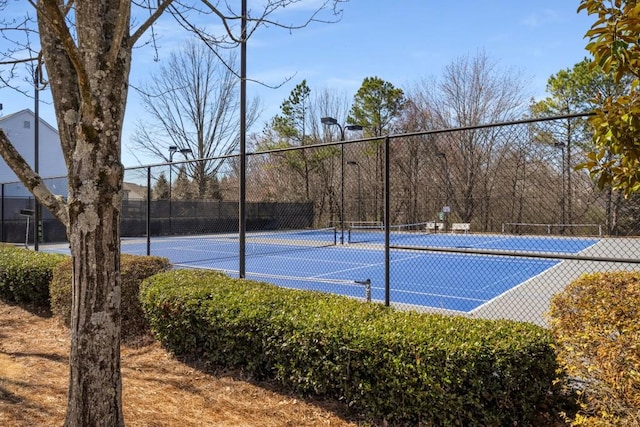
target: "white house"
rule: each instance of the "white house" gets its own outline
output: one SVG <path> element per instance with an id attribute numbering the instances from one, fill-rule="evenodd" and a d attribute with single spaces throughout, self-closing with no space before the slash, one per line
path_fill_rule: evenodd
<path id="1" fill-rule="evenodd" d="M 14 146 L 27 162 L 34 168 L 35 156 L 35 114 L 28 108 L 15 113 L 0 117 L 0 126 Z M 67 172 L 57 130 L 40 117 L 38 129 L 38 171 L 41 177 L 45 178 L 62 177 L 66 176 Z M 15 183 L 5 185 L 5 196 L 25 196 L 30 195 L 21 184 L 14 184 L 19 180 L 3 159 L 0 156 L 0 183 Z M 47 180 L 47 185 L 55 194 L 66 195 L 66 177 L 54 180 Z"/>

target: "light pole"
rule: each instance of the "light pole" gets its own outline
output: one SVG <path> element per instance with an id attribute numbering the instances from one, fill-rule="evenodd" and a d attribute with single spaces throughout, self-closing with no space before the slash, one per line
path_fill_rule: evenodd
<path id="1" fill-rule="evenodd" d="M 561 220 L 562 224 L 561 229 L 561 233 L 564 234 L 564 225 L 566 222 L 566 209 L 565 207 L 566 203 L 565 180 L 566 182 L 565 176 L 566 172 L 565 151 L 566 146 L 564 142 L 555 142 L 554 145 L 555 148 L 559 148 L 561 150 L 562 172 L 562 188 L 561 195 L 562 193 L 561 200 Z"/>
<path id="2" fill-rule="evenodd" d="M 358 205 L 357 210 L 358 216 L 357 214 L 358 221 L 362 221 L 361 208 L 362 203 L 361 196 L 361 168 L 360 164 L 356 161 L 351 160 L 346 163 L 349 165 L 356 166 L 357 168 L 358 185 L 357 188 L 357 201 Z"/>
<path id="3" fill-rule="evenodd" d="M 39 106 L 40 76 L 38 70 L 38 63 L 34 70 L 34 133 L 34 171 L 37 175 L 39 172 Z M 34 250 L 39 251 L 39 227 L 42 221 L 41 208 L 36 197 L 34 200 L 35 205 L 34 226 Z"/>
<path id="4" fill-rule="evenodd" d="M 170 235 L 172 231 L 172 182 L 173 156 L 178 152 L 184 155 L 186 159 L 187 154 L 191 154 L 192 150 L 188 148 L 182 148 L 180 149 L 176 146 L 169 146 L 169 161 L 170 165 L 169 176 L 169 226 L 170 224 L 169 231 Z"/>
<path id="5" fill-rule="evenodd" d="M 42 76 L 40 75 L 39 62 L 34 69 L 34 152 L 34 171 L 37 175 L 39 171 L 39 106 L 40 102 L 39 97 L 39 92 L 47 87 L 47 83 L 42 81 Z M 39 240 L 43 231 L 42 209 L 41 205 L 35 197 L 34 201 L 35 205 L 34 224 L 34 250 L 39 251 Z M 0 105 L 0 109 L 2 109 L 1 104 Z"/>
<path id="6" fill-rule="evenodd" d="M 341 244 L 344 244 L 344 168 L 345 164 L 344 151 L 344 142 L 341 145 L 341 199 L 340 216 L 341 238 L 340 237 Z M 338 126 L 340 133 L 340 141 L 343 142 L 345 141 L 345 130 L 355 131 L 362 130 L 362 126 L 358 125 L 349 125 L 343 126 L 338 123 L 337 119 L 330 117 L 321 117 L 321 123 L 328 126 Z"/>
<path id="7" fill-rule="evenodd" d="M 445 177 L 445 204 L 443 208 L 443 212 L 445 224 L 445 233 L 448 232 L 448 222 L 450 210 L 449 202 L 450 192 L 450 175 L 446 153 L 442 152 L 437 152 L 435 156 L 443 160 L 444 169 Z"/>

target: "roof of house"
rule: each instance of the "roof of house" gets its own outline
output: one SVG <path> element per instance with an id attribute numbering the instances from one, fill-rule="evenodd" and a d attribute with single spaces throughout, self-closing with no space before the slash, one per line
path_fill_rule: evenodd
<path id="1" fill-rule="evenodd" d="M 32 110 L 28 109 L 24 109 L 13 113 L 2 116 L 0 116 L 0 127 L 2 123 L 2 122 L 25 113 L 29 114 L 31 117 L 35 118 L 35 114 Z M 40 117 L 39 116 L 39 121 L 40 123 L 45 125 L 50 128 L 53 132 L 57 133 L 58 132 L 56 128 Z"/>
<path id="2" fill-rule="evenodd" d="M 147 194 L 147 190 L 146 186 L 141 185 L 129 182 L 123 182 L 123 190 L 129 193 L 129 200 L 140 200 L 145 199 Z"/>

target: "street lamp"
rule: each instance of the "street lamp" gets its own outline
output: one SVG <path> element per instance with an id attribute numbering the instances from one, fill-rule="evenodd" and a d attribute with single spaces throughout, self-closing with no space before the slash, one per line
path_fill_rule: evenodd
<path id="1" fill-rule="evenodd" d="M 362 203 L 361 196 L 361 168 L 360 164 L 356 161 L 351 160 L 347 162 L 348 165 L 357 166 L 358 185 L 357 190 L 357 201 L 358 205 L 357 210 L 358 216 L 357 214 L 358 221 L 362 221 L 361 208 Z"/>
<path id="2" fill-rule="evenodd" d="M 436 152 L 436 157 L 437 157 L 443 160 L 444 169 L 445 177 L 445 205 L 443 208 L 443 212 L 445 224 L 445 234 L 448 230 L 448 222 L 450 210 L 449 202 L 450 192 L 450 173 L 448 165 L 448 160 L 445 152 Z"/>
<path id="3" fill-rule="evenodd" d="M 341 244 L 344 244 L 344 168 L 345 164 L 344 153 L 344 142 L 341 145 L 341 208 L 340 215 L 341 237 Z M 343 142 L 345 141 L 345 130 L 354 131 L 358 131 L 363 129 L 363 127 L 359 125 L 349 125 L 343 126 L 338 123 L 337 119 L 330 117 L 321 117 L 321 123 L 328 126 L 338 126 L 340 133 L 340 141 Z"/>
<path id="4" fill-rule="evenodd" d="M 188 148 L 179 148 L 176 146 L 169 146 L 169 161 L 170 165 L 169 176 L 169 223 L 170 227 L 169 232 L 172 233 L 172 182 L 173 156 L 178 152 L 184 155 L 186 159 L 187 154 L 191 154 L 192 150 Z"/>

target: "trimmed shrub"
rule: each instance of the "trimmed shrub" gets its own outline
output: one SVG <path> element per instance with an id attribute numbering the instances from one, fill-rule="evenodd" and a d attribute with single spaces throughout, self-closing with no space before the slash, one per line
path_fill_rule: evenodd
<path id="1" fill-rule="evenodd" d="M 32 251 L 28 249 L 6 245 L 0 245 L 0 297 L 9 302 L 25 303 L 48 308 L 49 302 L 49 286 L 55 266 L 67 259 L 66 255 Z"/>
<path id="2" fill-rule="evenodd" d="M 549 313 L 551 330 L 557 344 L 558 361 L 571 381 L 569 385 L 578 390 L 583 398 L 580 411 L 574 421 L 574 425 L 606 426 L 611 425 L 640 426 L 640 272 L 616 272 L 584 275 L 570 284 L 565 290 L 552 299 Z"/>
<path id="3" fill-rule="evenodd" d="M 166 271 L 171 267 L 168 259 L 162 257 L 121 254 L 121 276 L 122 280 L 121 299 L 121 314 L 122 338 L 126 339 L 139 337 L 150 331 L 139 301 L 139 290 L 141 282 L 146 278 L 160 272 Z M 72 272 L 72 261 L 69 257 L 65 262 L 59 264 L 54 270 L 50 288 L 51 304 L 51 309 L 54 315 L 60 318 L 68 328 L 71 322 L 71 298 L 73 277 Z"/>
<path id="4" fill-rule="evenodd" d="M 275 379 L 296 393 L 322 395 L 342 401 L 373 420 L 399 425 L 430 425 L 447 426 L 470 425 L 527 425 L 536 415 L 537 407 L 551 389 L 557 367 L 549 333 L 544 329 L 531 324 L 508 321 L 496 321 L 398 311 L 376 304 L 366 304 L 345 297 L 315 292 L 284 289 L 270 284 L 230 278 L 221 273 L 206 271 L 177 270 L 154 276 L 144 281 L 141 290 L 142 305 L 152 329 L 163 344 L 175 354 L 203 359 L 214 366 L 239 369 L 259 379 Z"/>

